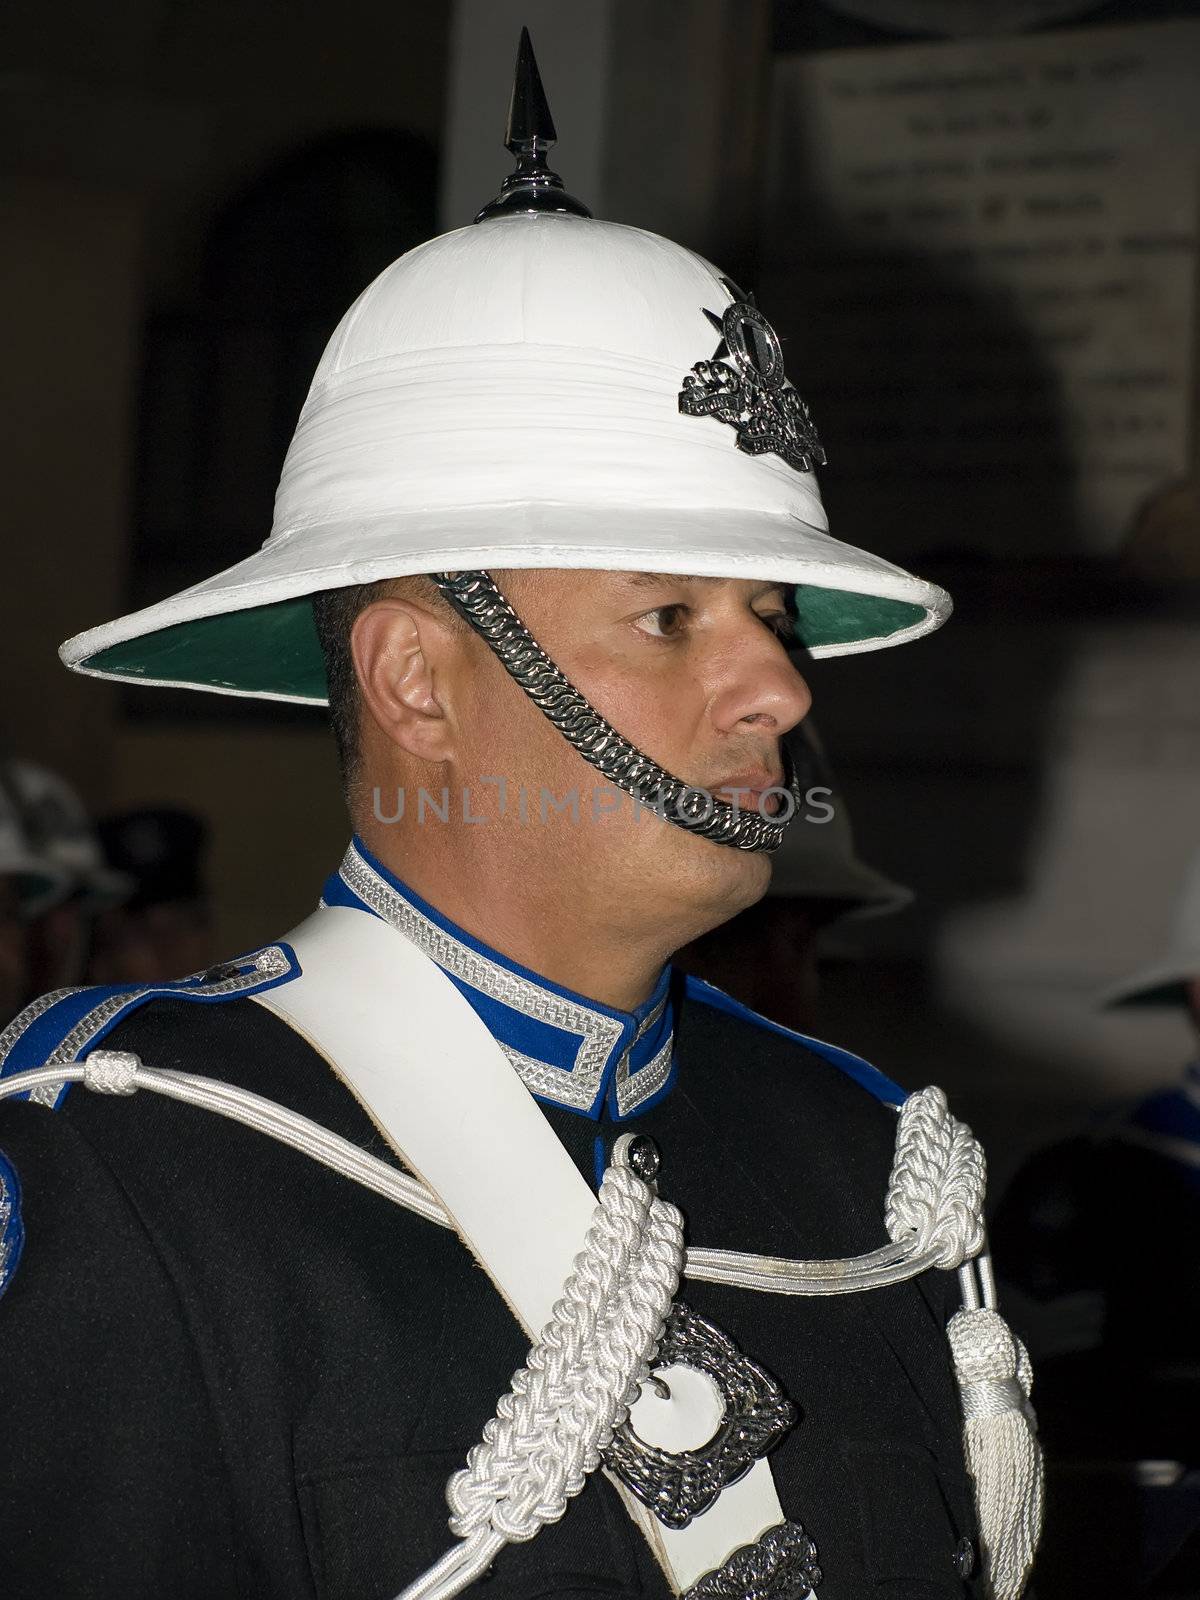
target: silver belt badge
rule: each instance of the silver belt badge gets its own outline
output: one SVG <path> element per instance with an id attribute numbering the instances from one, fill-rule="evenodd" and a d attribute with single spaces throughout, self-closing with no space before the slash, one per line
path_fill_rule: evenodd
<path id="1" fill-rule="evenodd" d="M 674 1452 L 643 1441 L 628 1420 L 616 1431 L 603 1459 L 638 1499 L 667 1527 L 682 1528 L 711 1505 L 726 1486 L 744 1475 L 758 1458 L 766 1455 L 796 1421 L 797 1410 L 772 1377 L 743 1354 L 721 1330 L 678 1301 L 668 1315 L 655 1370 L 677 1365 L 696 1370 L 710 1378 L 723 1404 L 723 1414 L 714 1436 L 696 1448 Z"/>
<path id="2" fill-rule="evenodd" d="M 768 1530 L 753 1544 L 741 1547 L 718 1569 L 705 1575 L 687 1590 L 683 1600 L 808 1600 L 822 1579 L 815 1545 L 800 1524 L 788 1521 Z"/>

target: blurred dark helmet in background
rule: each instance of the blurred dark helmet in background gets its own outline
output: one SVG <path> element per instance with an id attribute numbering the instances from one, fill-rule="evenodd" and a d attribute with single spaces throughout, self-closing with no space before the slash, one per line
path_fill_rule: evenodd
<path id="1" fill-rule="evenodd" d="M 819 937 L 823 930 L 839 922 L 898 912 L 911 903 L 914 894 L 859 858 L 847 808 L 816 730 L 809 718 L 789 735 L 788 746 L 804 803 L 772 858 L 772 876 L 765 898 L 675 954 L 675 965 L 716 985 L 771 1019 L 802 1032 L 812 1032 L 817 1018 Z"/>
<path id="2" fill-rule="evenodd" d="M 208 828 L 197 815 L 182 809 L 163 807 L 135 809 L 102 819 L 98 833 L 109 865 L 131 879 L 134 888 L 127 902 L 98 916 L 94 931 L 90 977 L 92 982 L 144 984 L 180 978 L 205 967 L 209 960 L 211 936 L 210 904 L 203 869 L 208 843 Z"/>

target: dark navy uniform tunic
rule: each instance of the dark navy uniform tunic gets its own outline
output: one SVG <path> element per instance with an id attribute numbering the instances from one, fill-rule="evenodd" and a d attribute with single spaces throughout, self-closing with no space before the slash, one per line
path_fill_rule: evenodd
<path id="1" fill-rule="evenodd" d="M 390 1600 L 450 1546 L 444 1491 L 526 1354 L 526 1339 L 490 1282 L 452 1232 L 429 1224 L 257 1132 L 145 1091 L 128 1100 L 73 1087 L 58 1107 L 0 1102 L 0 1141 L 25 1234 L 23 1256 L 0 1297 L 0 1567 L 4 1600 L 234 1600 Z M 587 1106 L 551 1101 L 563 1059 L 545 1021 L 502 1017 L 495 994 L 468 994 L 524 1075 L 537 1074 L 547 1118 L 593 1186 L 619 1132 L 648 1132 L 662 1150 L 659 1190 L 685 1212 L 689 1243 L 802 1258 L 849 1256 L 879 1247 L 897 1115 L 857 1080 L 800 1041 L 670 972 L 638 1015 L 594 1008 L 606 1039 L 622 1024 Z M 956 1305 L 956 1275 L 934 1272 L 893 1288 L 828 1298 L 786 1298 L 685 1280 L 679 1294 L 781 1382 L 800 1418 L 771 1458 L 781 1506 L 818 1544 L 822 1600 L 957 1600 L 978 1592 L 972 1573 L 975 1522 L 944 1324 Z M 395 1160 L 355 1099 L 305 1041 L 254 999 L 204 1005 L 169 995 L 141 1004 L 104 1037 L 103 1048 L 135 1051 L 147 1065 L 221 1078 L 288 1106 L 388 1160 Z M 492 1600 L 598 1595 L 665 1597 L 665 1581 L 610 1485 L 596 1474 L 559 1524 L 501 1553 L 479 1592 Z M 443 934 L 537 987 L 539 980 L 437 920 Z"/>

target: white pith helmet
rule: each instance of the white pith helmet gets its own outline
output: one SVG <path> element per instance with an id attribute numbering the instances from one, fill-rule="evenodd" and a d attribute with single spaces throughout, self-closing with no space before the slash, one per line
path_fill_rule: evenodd
<path id="1" fill-rule="evenodd" d="M 1188 1004 L 1189 986 L 1200 980 L 1200 849 L 1196 849 L 1182 874 L 1166 948 L 1157 961 L 1113 986 L 1100 996 L 1100 1004 L 1107 1007 L 1153 1006 L 1158 1005 L 1184 1006 Z"/>
<path id="2" fill-rule="evenodd" d="M 308 597 L 321 590 L 434 571 L 540 568 L 640 570 L 773 580 L 795 586 L 799 641 L 817 656 L 895 645 L 935 629 L 951 611 L 944 591 L 829 535 L 812 463 L 824 459 L 796 391 L 785 382 L 778 340 L 757 309 L 702 258 L 652 233 L 591 218 L 541 162 L 554 134 L 530 55 L 518 72 L 508 147 L 520 156 L 518 171 L 483 220 L 410 250 L 377 278 L 346 313 L 322 356 L 284 463 L 270 538 L 253 556 L 177 595 L 68 640 L 59 651 L 68 667 L 102 677 L 320 704 L 325 700 L 324 671 Z M 680 408 L 686 386 L 702 409 L 699 415 Z"/>

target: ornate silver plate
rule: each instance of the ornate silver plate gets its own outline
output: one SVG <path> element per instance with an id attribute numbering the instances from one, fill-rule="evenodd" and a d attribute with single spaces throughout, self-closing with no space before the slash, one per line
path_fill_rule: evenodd
<path id="1" fill-rule="evenodd" d="M 721 1567 L 699 1579 L 686 1593 L 682 1600 L 806 1600 L 821 1581 L 822 1574 L 817 1562 L 816 1546 L 800 1524 L 788 1521 L 768 1530 L 754 1543 L 737 1549 Z"/>
<path id="2" fill-rule="evenodd" d="M 719 1329 L 678 1301 L 669 1314 L 656 1362 L 658 1368 L 679 1364 L 706 1374 L 717 1387 L 725 1410 L 715 1436 L 697 1448 L 675 1453 L 643 1441 L 628 1420 L 616 1431 L 604 1461 L 665 1526 L 682 1528 L 711 1505 L 725 1487 L 745 1474 L 757 1459 L 767 1454 L 796 1420 L 796 1409 L 775 1381 L 749 1358 Z"/>

